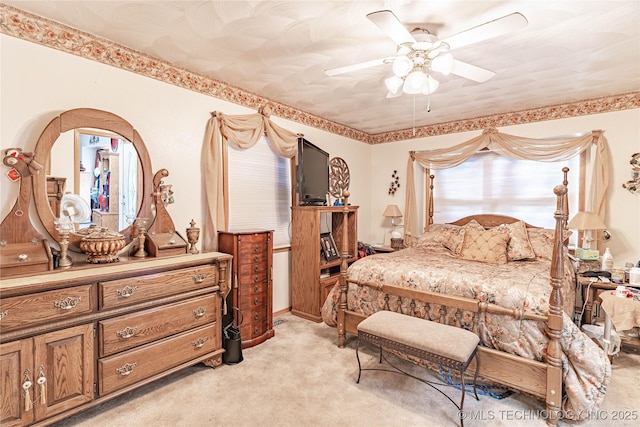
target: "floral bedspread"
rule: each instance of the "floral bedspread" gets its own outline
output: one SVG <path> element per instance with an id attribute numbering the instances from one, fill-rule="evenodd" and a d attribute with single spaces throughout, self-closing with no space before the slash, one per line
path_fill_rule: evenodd
<path id="1" fill-rule="evenodd" d="M 542 259 L 510 262 L 506 264 L 491 264 L 461 260 L 445 249 L 412 247 L 396 252 L 364 257 L 349 267 L 349 277 L 356 280 L 390 284 L 458 296 L 470 297 L 509 308 L 523 308 L 538 314 L 547 314 L 550 291 L 550 261 Z M 574 301 L 573 272 L 571 266 L 565 266 L 564 305 L 565 310 L 561 343 L 563 354 L 563 373 L 565 390 L 564 417 L 571 419 L 583 419 L 600 406 L 610 380 L 611 366 L 604 352 L 574 324 L 566 313 L 572 314 Z M 547 337 L 544 324 L 534 321 L 512 319 L 508 316 L 485 314 L 478 321 L 478 332 L 483 346 L 540 361 L 546 361 Z M 368 315 L 385 308 L 384 294 L 369 288 L 350 285 L 347 295 L 348 310 Z M 397 311 L 399 304 L 402 312 L 433 320 L 440 319 L 440 306 L 417 304 L 412 308 L 409 301 L 391 297 L 388 303 L 391 310 Z M 330 326 L 336 325 L 339 288 L 335 286 L 322 307 L 323 321 Z M 459 317 L 454 309 L 448 309 L 445 315 L 447 324 L 472 329 L 475 313 L 465 312 Z"/>

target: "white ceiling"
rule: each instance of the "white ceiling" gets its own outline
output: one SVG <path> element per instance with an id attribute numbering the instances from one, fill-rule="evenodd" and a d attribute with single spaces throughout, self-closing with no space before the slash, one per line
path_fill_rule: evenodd
<path id="1" fill-rule="evenodd" d="M 254 93 L 370 134 L 379 133 L 614 95 L 640 90 L 640 1 L 462 1 L 458 0 L 332 1 L 2 1 L 9 5 L 105 38 Z M 427 97 L 423 95 L 387 99 L 384 79 L 392 74 L 389 63 L 362 71 L 331 77 L 325 76 L 324 69 L 394 55 L 397 46 L 365 15 L 383 9 L 391 9 L 408 28 L 423 27 L 442 38 L 514 12 L 519 12 L 527 18 L 528 26 L 523 29 L 452 51 L 455 58 L 496 72 L 496 76 L 484 83 L 477 83 L 454 75 L 442 76 L 438 90 L 431 97 L 431 112 L 426 111 Z"/>

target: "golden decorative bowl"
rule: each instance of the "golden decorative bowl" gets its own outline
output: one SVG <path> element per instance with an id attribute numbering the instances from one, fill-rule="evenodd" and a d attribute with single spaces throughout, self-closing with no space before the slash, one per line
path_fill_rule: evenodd
<path id="1" fill-rule="evenodd" d="M 102 228 L 95 227 L 95 231 L 89 233 L 81 239 L 79 246 L 84 253 L 88 254 L 87 263 L 110 263 L 119 261 L 117 253 L 126 246 L 125 236 L 117 232 Z"/>

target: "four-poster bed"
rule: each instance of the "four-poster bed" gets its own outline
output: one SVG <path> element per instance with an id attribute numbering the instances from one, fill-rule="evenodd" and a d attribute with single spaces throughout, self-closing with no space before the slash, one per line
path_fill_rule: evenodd
<path id="1" fill-rule="evenodd" d="M 610 378 L 610 363 L 603 351 L 572 323 L 574 276 L 572 266 L 566 262 L 565 233 L 567 217 L 566 199 L 567 189 L 566 182 L 553 188 L 558 202 L 555 213 L 555 230 L 536 228 L 514 218 L 492 215 L 469 217 L 451 224 L 435 224 L 410 247 L 397 252 L 364 257 L 348 267 L 348 242 L 343 242 L 340 279 L 323 305 L 322 316 L 326 324 L 337 327 L 339 346 L 344 348 L 347 334 L 357 335 L 357 324 L 375 311 L 390 310 L 468 329 L 480 335 L 481 345 L 478 351 L 479 373 L 484 380 L 518 390 L 545 401 L 549 424 L 555 425 L 558 419 L 584 419 L 600 405 Z M 530 248 L 520 244 L 504 250 L 503 259 L 479 262 L 466 252 L 465 244 L 473 245 L 469 236 L 508 233 L 515 244 L 518 229 L 531 237 Z M 534 249 L 536 254 L 519 258 L 513 255 L 528 249 Z"/>

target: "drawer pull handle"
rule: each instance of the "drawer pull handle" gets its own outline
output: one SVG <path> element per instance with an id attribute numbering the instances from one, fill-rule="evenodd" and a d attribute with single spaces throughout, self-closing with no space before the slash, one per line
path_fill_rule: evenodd
<path id="1" fill-rule="evenodd" d="M 258 320 L 259 316 L 260 315 L 256 312 L 254 315 L 254 320 Z"/>
<path id="2" fill-rule="evenodd" d="M 116 334 L 119 338 L 123 339 L 127 339 L 133 337 L 137 329 L 136 327 L 125 327 L 124 329 L 116 332 Z"/>
<path id="3" fill-rule="evenodd" d="M 259 277 L 257 276 L 258 275 L 254 276 L 254 282 L 258 282 L 259 281 Z"/>
<path id="4" fill-rule="evenodd" d="M 124 363 L 126 364 L 119 368 L 115 369 L 116 373 L 122 376 L 126 376 L 131 374 L 138 363 L 136 362 L 132 363 Z"/>
<path id="5" fill-rule="evenodd" d="M 137 288 L 137 286 L 126 286 L 120 290 L 116 290 L 116 294 L 121 297 L 124 298 L 128 298 L 132 296 L 135 292 Z"/>
<path id="6" fill-rule="evenodd" d="M 257 293 L 259 289 L 259 286 L 256 285 L 254 288 L 254 292 L 256 292 Z"/>
<path id="7" fill-rule="evenodd" d="M 193 313 L 196 318 L 199 318 L 204 316 L 206 312 L 206 307 L 198 307 L 197 309 L 193 310 Z"/>
<path id="8" fill-rule="evenodd" d="M 254 266 L 254 272 L 258 272 L 259 270 L 259 266 L 255 265 L 257 266 Z"/>
<path id="9" fill-rule="evenodd" d="M 74 308 L 77 306 L 81 299 L 80 297 L 67 297 L 66 299 L 60 300 L 54 302 L 54 307 L 59 308 L 63 310 L 69 310 Z"/>
<path id="10" fill-rule="evenodd" d="M 1 311 L 0 314 L 0 320 L 1 320 L 8 316 L 8 310 L 4 310 L 6 311 Z"/>
<path id="11" fill-rule="evenodd" d="M 207 274 L 205 273 L 201 274 L 197 274 L 192 277 L 194 283 L 198 284 L 204 282 L 205 278 L 206 280 Z"/>
<path id="12" fill-rule="evenodd" d="M 258 305 L 259 301 L 258 297 L 257 299 L 256 297 L 254 300 L 254 305 Z"/>
<path id="13" fill-rule="evenodd" d="M 254 335 L 258 335 L 259 331 L 259 330 L 256 326 L 254 329 Z"/>
<path id="14" fill-rule="evenodd" d="M 254 253 L 255 252 L 257 253 L 259 250 L 259 245 L 255 245 L 254 249 Z"/>
<path id="15" fill-rule="evenodd" d="M 39 375 L 37 381 L 38 384 L 40 389 L 40 403 L 46 405 L 46 388 L 45 383 L 47 379 L 44 372 L 44 368 L 41 364 L 38 369 L 38 373 Z"/>
<path id="16" fill-rule="evenodd" d="M 258 262 L 259 259 L 257 255 L 255 256 L 254 257 L 254 262 Z"/>
<path id="17" fill-rule="evenodd" d="M 195 348 L 199 348 L 203 347 L 207 340 L 206 338 L 199 338 L 198 340 L 192 343 Z"/>

